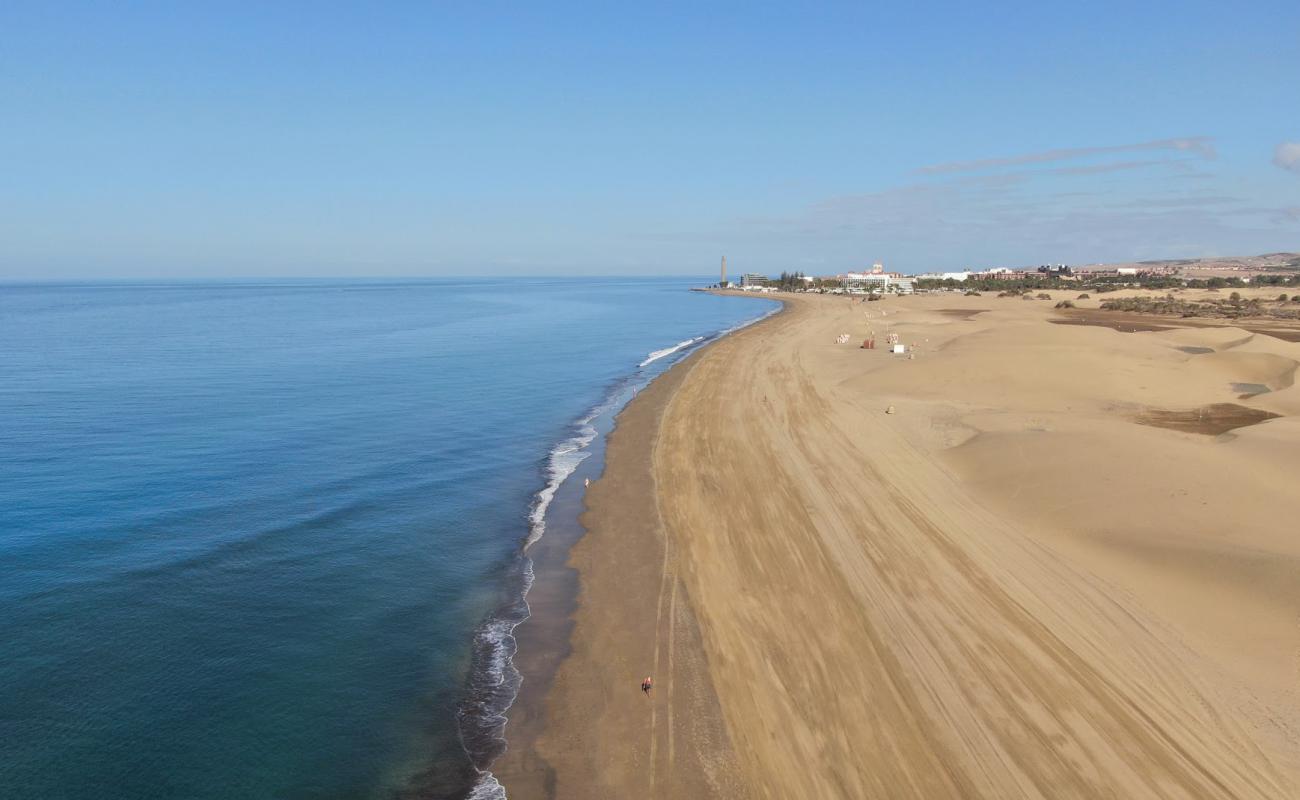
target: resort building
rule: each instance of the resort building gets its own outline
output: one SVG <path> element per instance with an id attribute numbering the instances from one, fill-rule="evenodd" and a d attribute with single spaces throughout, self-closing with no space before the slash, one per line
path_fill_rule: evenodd
<path id="1" fill-rule="evenodd" d="M 858 294 L 892 292 L 904 294 L 910 294 L 913 290 L 913 282 L 912 278 L 896 273 L 874 272 L 868 273 L 848 273 L 839 277 L 845 290 L 848 294 Z"/>
<path id="2" fill-rule="evenodd" d="M 849 294 L 862 294 L 877 291 L 883 292 L 889 284 L 889 276 L 882 273 L 859 273 L 849 272 L 842 276 L 841 280 L 844 288 Z"/>
<path id="3" fill-rule="evenodd" d="M 1030 273 L 1023 270 L 1015 270 L 1007 268 L 995 268 L 983 271 L 973 274 L 977 279 L 986 280 L 1023 280 L 1030 277 L 1037 277 L 1037 273 Z"/>

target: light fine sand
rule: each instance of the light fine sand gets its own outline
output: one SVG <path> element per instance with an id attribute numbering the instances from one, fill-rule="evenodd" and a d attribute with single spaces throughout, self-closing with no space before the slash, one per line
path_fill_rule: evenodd
<path id="1" fill-rule="evenodd" d="M 611 440 L 606 475 L 588 490 L 587 534 L 571 552 L 582 581 L 571 646 L 545 699 L 546 723 L 525 770 L 504 763 L 511 798 L 1292 798 L 1300 762 L 1300 390 L 1294 386 L 1300 345 L 1228 327 L 1127 333 L 1100 327 L 1052 324 L 1051 301 L 931 295 L 860 304 L 841 297 L 794 297 L 784 313 L 711 346 L 659 380 L 625 411 Z M 870 333 L 897 333 L 915 358 L 856 347 Z M 1224 434 L 1212 428 L 1225 403 L 1250 423 Z M 656 679 L 650 698 L 637 689 L 647 673 Z"/>

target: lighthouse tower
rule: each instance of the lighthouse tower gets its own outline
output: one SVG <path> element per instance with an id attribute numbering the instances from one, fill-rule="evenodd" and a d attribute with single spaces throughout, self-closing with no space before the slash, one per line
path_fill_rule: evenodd
<path id="1" fill-rule="evenodd" d="M 727 285 L 726 258 L 724 254 L 721 260 L 721 269 L 720 286 L 725 288 Z"/>

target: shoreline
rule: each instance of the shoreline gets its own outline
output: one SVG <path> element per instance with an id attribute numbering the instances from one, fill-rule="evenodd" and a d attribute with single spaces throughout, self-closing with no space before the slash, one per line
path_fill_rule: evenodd
<path id="1" fill-rule="evenodd" d="M 1284 797 L 1295 787 L 1296 703 L 1287 693 L 1288 654 L 1300 643 L 1288 610 L 1300 584 L 1285 565 L 1300 562 L 1300 548 L 1276 530 L 1300 505 L 1283 482 L 1300 443 L 1300 393 L 1290 380 L 1300 348 L 1279 340 L 1187 327 L 1143 334 L 1052 323 L 1050 307 L 958 297 L 913 297 L 865 307 L 844 298 L 783 298 L 784 312 L 701 349 L 664 374 L 623 410 L 609 439 L 607 473 L 589 489 L 584 535 L 569 554 L 581 582 L 570 649 L 541 705 L 544 721 L 533 747 L 546 776 L 516 772 L 506 784 L 511 798 L 701 797 L 1196 796 Z M 1227 396 L 1272 415 L 1223 437 L 1153 427 L 1134 411 L 1216 403 Z M 841 332 L 857 338 L 899 332 L 916 359 L 832 343 Z M 1244 382 L 1270 389 L 1247 400 L 1229 394 Z M 1107 491 L 1106 503 L 1078 496 L 1083 487 Z M 636 690 L 646 673 L 656 677 L 649 699 Z M 1113 380 L 1120 370 L 1141 382 Z"/>
<path id="2" fill-rule="evenodd" d="M 576 796 L 556 793 L 556 771 L 538 747 L 539 743 L 555 727 L 550 705 L 557 675 L 574 653 L 572 638 L 581 604 L 583 573 L 574 563 L 574 552 L 590 535 L 592 526 L 601 523 L 603 502 L 591 499 L 612 469 L 616 474 L 624 471 L 624 461 L 638 461 L 633 451 L 647 451 L 652 446 L 659 415 L 694 361 L 718 342 L 779 317 L 788 305 L 782 300 L 778 308 L 700 341 L 687 354 L 642 386 L 612 416 L 609 429 L 596 437 L 596 448 L 559 487 L 547 512 L 546 533 L 527 546 L 526 557 L 532 561 L 533 580 L 527 596 L 530 616 L 514 632 L 517 647 L 512 661 L 524 680 L 509 710 L 505 733 L 508 748 L 489 768 L 511 800 Z M 639 367 L 674 353 L 679 345 L 652 353 Z M 592 481 L 588 487 L 581 486 L 584 479 Z M 648 469 L 640 477 L 648 479 Z"/>

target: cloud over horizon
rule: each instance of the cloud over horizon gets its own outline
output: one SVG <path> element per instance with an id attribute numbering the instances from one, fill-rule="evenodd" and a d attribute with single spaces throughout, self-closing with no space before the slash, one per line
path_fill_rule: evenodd
<path id="1" fill-rule="evenodd" d="M 1273 162 L 1276 166 L 1289 171 L 1300 173 L 1300 142 L 1282 142 L 1276 147 Z"/>
<path id="2" fill-rule="evenodd" d="M 1214 159 L 1216 155 L 1212 137 L 1193 136 L 1149 141 L 1129 144 L 1055 149 L 1012 156 L 950 162 L 924 166 L 913 171 L 917 174 L 934 175 L 1010 166 L 1047 163 L 1084 158 L 1105 154 L 1162 151 L 1190 152 L 1204 159 Z"/>
<path id="3" fill-rule="evenodd" d="M 1106 173 L 1162 166 L 1184 168 L 1196 158 L 1120 162 L 960 175 L 941 181 L 920 181 L 871 191 L 823 197 L 786 213 L 733 219 L 734 228 L 726 234 L 711 233 L 710 239 L 751 241 L 759 248 L 746 256 L 754 261 L 780 250 L 786 263 L 815 266 L 882 260 L 907 272 L 966 266 L 1020 266 L 1044 262 L 1093 263 L 1262 252 L 1292 248 L 1300 209 L 1283 203 L 1246 205 L 1245 196 L 1214 184 L 1191 186 L 1142 181 L 1132 186 L 1117 186 L 1105 180 Z M 800 260 L 801 251 L 817 252 L 816 262 Z M 1048 176 L 1068 178 L 1068 186 Z"/>

